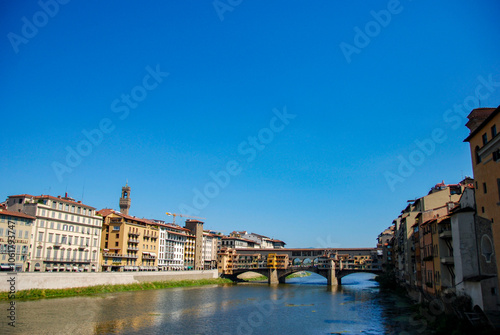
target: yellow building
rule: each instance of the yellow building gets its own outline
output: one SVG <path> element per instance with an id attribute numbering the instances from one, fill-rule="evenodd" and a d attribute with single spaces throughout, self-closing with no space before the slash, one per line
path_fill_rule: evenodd
<path id="1" fill-rule="evenodd" d="M 185 269 L 194 269 L 195 267 L 195 261 L 196 241 L 196 237 L 190 230 L 186 231 L 187 235 L 187 239 L 185 244 L 184 257 L 184 261 Z"/>
<path id="2" fill-rule="evenodd" d="M 155 271 L 158 269 L 157 256 L 159 248 L 159 229 L 158 224 L 152 221 L 138 218 L 120 213 L 110 209 L 103 209 L 98 212 L 104 219 L 101 242 L 102 258 L 101 264 L 103 271 Z"/>
<path id="3" fill-rule="evenodd" d="M 477 215 L 490 221 L 492 225 L 492 229 L 495 251 L 495 255 L 499 255 L 500 251 L 500 136 L 498 131 L 500 130 L 500 107 L 496 108 L 478 108 L 473 110 L 468 117 L 469 120 L 466 125 L 470 130 L 470 134 L 465 140 L 470 146 L 475 184 L 475 194 Z M 500 257 L 496 256 L 497 269 L 500 269 Z"/>
<path id="4" fill-rule="evenodd" d="M 27 271 L 28 257 L 30 250 L 30 246 L 32 243 L 32 234 L 34 223 L 36 219 L 35 217 L 19 212 L 9 211 L 0 205 L 0 253 L 1 259 L 0 268 L 3 272 L 8 270 L 18 272 Z"/>

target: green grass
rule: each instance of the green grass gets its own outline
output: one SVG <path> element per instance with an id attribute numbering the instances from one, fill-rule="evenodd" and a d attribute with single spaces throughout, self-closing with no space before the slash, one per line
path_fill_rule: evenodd
<path id="1" fill-rule="evenodd" d="M 16 292 L 15 297 L 16 300 L 35 300 L 47 298 L 56 298 L 82 296 L 93 296 L 106 293 L 133 291 L 153 290 L 158 289 L 181 287 L 190 287 L 208 285 L 233 283 L 228 279 L 217 278 L 217 279 L 184 280 L 178 281 L 166 281 L 146 282 L 129 284 L 109 285 L 100 285 L 85 287 L 62 289 L 36 289 L 24 290 Z M 8 300 L 8 292 L 0 292 L 0 301 L 4 301 Z"/>
<path id="2" fill-rule="evenodd" d="M 311 273 L 309 272 L 296 272 L 298 273 L 294 273 L 286 277 L 288 279 L 295 278 L 306 277 L 311 276 Z"/>
<path id="3" fill-rule="evenodd" d="M 300 273 L 294 273 L 286 277 L 288 279 L 294 278 L 305 277 L 309 276 L 312 274 L 309 272 L 302 273 L 298 272 Z M 265 276 L 257 276 L 259 277 L 247 278 L 243 280 L 250 281 L 265 281 L 269 279 Z"/>

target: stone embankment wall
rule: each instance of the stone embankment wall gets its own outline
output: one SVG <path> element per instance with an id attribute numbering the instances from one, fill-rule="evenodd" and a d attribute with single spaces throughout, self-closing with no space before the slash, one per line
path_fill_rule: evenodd
<path id="1" fill-rule="evenodd" d="M 58 289 L 78 287 L 83 287 L 99 285 L 129 284 L 142 282 L 186 280 L 209 279 L 218 278 L 218 274 L 217 270 L 200 270 L 198 271 L 153 272 L 119 272 L 75 273 L 71 272 L 33 273 L 18 273 L 14 275 L 10 275 L 7 273 L 0 273 L 0 291 L 9 291 L 10 285 L 9 281 L 11 277 L 15 277 L 15 291 L 31 289 Z"/>

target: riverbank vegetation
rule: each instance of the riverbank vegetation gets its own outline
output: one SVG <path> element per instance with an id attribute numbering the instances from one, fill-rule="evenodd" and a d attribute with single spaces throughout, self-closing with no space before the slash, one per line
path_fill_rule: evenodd
<path id="1" fill-rule="evenodd" d="M 16 300 L 35 300 L 47 298 L 56 298 L 82 296 L 93 296 L 108 293 L 134 291 L 153 290 L 180 287 L 191 287 L 207 285 L 222 284 L 228 284 L 233 282 L 229 279 L 217 278 L 215 279 L 183 280 L 179 281 L 167 281 L 145 282 L 129 284 L 109 285 L 100 285 L 84 287 L 61 289 L 38 289 L 22 290 L 15 293 Z M 4 301 L 9 299 L 8 292 L 0 292 L 0 301 Z"/>
<path id="2" fill-rule="evenodd" d="M 307 277 L 311 275 L 311 273 L 309 272 L 303 272 L 305 271 L 301 272 L 294 273 L 286 277 L 286 279 L 298 278 L 303 277 Z M 265 276 L 261 275 L 262 276 L 258 276 L 244 279 L 246 281 L 266 281 L 269 279 Z"/>

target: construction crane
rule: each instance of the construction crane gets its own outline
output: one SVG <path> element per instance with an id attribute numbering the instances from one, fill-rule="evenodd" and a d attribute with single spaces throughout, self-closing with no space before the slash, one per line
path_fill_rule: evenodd
<path id="1" fill-rule="evenodd" d="M 182 214 L 166 212 L 166 215 L 169 216 L 173 216 L 173 224 L 175 224 L 175 221 L 177 216 L 180 217 L 192 218 L 202 220 L 206 220 L 206 218 L 199 217 L 186 215 Z"/>

